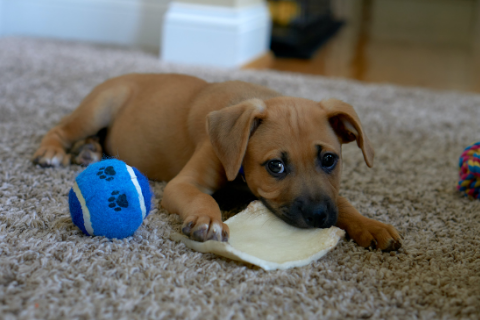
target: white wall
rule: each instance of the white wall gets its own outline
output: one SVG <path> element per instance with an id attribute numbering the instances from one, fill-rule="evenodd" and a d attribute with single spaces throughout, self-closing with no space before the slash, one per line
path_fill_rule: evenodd
<path id="1" fill-rule="evenodd" d="M 233 8 L 237 8 L 254 5 L 258 4 L 263 2 L 265 0 L 175 0 L 176 2 L 183 3 L 196 4 L 209 5 L 227 7 Z"/>
<path id="2" fill-rule="evenodd" d="M 0 0 L 0 37 L 2 36 L 3 32 L 3 3 L 4 0 Z"/>
<path id="3" fill-rule="evenodd" d="M 0 0 L 0 35 L 22 35 L 98 42 L 140 46 L 145 47 L 158 48 L 160 43 L 161 28 L 164 14 L 170 0 Z"/>

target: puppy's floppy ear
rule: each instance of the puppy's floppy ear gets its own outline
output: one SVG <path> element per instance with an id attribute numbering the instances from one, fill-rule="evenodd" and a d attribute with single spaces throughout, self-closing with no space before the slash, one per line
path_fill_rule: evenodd
<path id="1" fill-rule="evenodd" d="M 265 105 L 263 101 L 258 99 L 250 99 L 236 105 L 224 108 L 220 110 L 211 112 L 207 116 L 207 129 L 213 149 L 220 160 L 225 170 L 228 181 L 233 181 L 238 174 L 245 154 L 249 138 L 262 120 L 265 109 Z"/>
<path id="2" fill-rule="evenodd" d="M 327 112 L 330 124 L 338 136 L 341 143 L 348 143 L 356 140 L 358 146 L 362 151 L 367 166 L 372 167 L 374 155 L 374 150 L 369 140 L 365 134 L 357 114 L 351 105 L 336 99 L 328 99 L 320 102 L 320 104 Z"/>

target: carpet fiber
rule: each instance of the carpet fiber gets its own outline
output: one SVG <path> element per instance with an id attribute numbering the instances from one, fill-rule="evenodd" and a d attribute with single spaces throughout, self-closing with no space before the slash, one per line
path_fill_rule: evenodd
<path id="1" fill-rule="evenodd" d="M 480 139 L 480 95 L 438 92 L 384 85 L 370 85 L 354 82 L 273 72 L 233 71 L 182 67 L 159 63 L 155 55 L 132 50 L 57 41 L 4 38 L 0 40 L 0 319 L 335 319 L 358 318 L 387 319 L 478 319 L 480 314 L 480 202 L 462 197 L 456 190 L 458 157 L 465 146 Z M 150 182 L 155 194 L 154 210 L 134 236 L 120 241 L 85 236 L 70 220 L 67 196 L 75 176 L 83 169 L 76 166 L 57 169 L 42 169 L 31 164 L 30 159 L 43 134 L 76 106 L 93 87 L 108 78 L 130 72 L 181 72 L 199 76 L 210 81 L 239 79 L 269 86 L 286 94 L 318 100 L 329 97 L 340 98 L 354 105 L 376 150 L 374 169 L 367 168 L 358 149 L 353 144 L 344 147 L 344 169 L 341 192 L 365 215 L 394 225 L 404 236 L 403 247 L 397 254 L 366 250 L 345 239 L 323 259 L 304 267 L 272 272 L 192 251 L 168 239 L 169 233 L 180 225 L 179 218 L 158 208 L 165 182 Z"/>

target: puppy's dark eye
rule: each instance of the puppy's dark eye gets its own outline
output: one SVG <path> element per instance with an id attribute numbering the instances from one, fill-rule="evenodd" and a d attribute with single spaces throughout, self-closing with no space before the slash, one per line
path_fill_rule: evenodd
<path id="1" fill-rule="evenodd" d="M 285 167 L 283 162 L 279 160 L 272 160 L 268 162 L 266 166 L 268 172 L 275 176 L 277 176 L 285 172 Z"/>
<path id="2" fill-rule="evenodd" d="M 328 170 L 332 170 L 335 166 L 337 161 L 337 157 L 335 155 L 327 153 L 328 154 L 323 155 L 321 162 L 322 167 Z"/>

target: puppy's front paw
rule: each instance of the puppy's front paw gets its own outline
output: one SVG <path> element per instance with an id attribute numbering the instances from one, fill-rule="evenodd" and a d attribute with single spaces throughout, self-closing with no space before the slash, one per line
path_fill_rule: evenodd
<path id="1" fill-rule="evenodd" d="M 46 146 L 44 147 L 40 147 L 35 153 L 32 158 L 33 163 L 40 165 L 42 167 L 57 167 L 61 165 L 65 166 L 70 164 L 70 156 L 66 154 L 65 150 L 62 147 Z"/>
<path id="2" fill-rule="evenodd" d="M 393 251 L 397 250 L 402 246 L 401 241 L 401 237 L 394 227 L 391 225 L 380 222 L 372 219 L 365 218 L 357 223 L 349 225 L 346 230 L 349 236 L 361 246 L 367 248 L 369 247 L 381 249 L 383 251 Z"/>
<path id="3" fill-rule="evenodd" d="M 228 241 L 229 233 L 229 227 L 220 220 L 214 219 L 207 216 L 188 216 L 185 220 L 182 226 L 182 232 L 191 238 L 196 241 L 203 242 L 209 240 L 214 240 L 226 242 Z"/>

